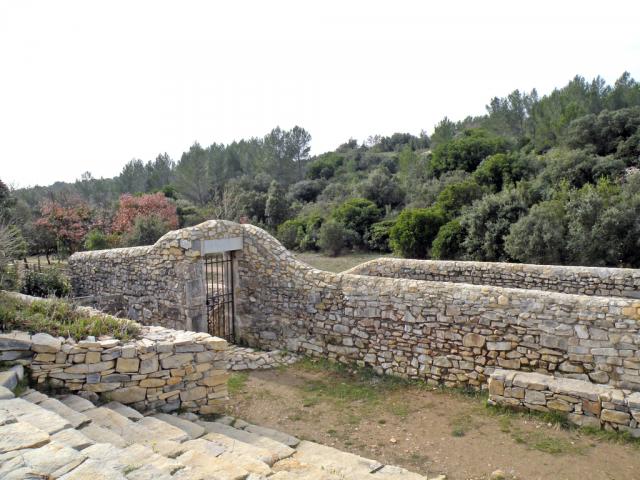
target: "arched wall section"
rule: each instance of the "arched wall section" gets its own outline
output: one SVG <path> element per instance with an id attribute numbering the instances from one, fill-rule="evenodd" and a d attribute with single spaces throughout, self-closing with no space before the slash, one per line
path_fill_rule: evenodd
<path id="1" fill-rule="evenodd" d="M 200 240 L 243 236 L 243 247 L 235 256 L 237 270 L 236 297 L 237 334 L 240 341 L 261 348 L 283 348 L 311 355 L 371 366 L 380 372 L 453 385 L 482 385 L 495 367 L 552 373 L 636 390 L 640 388 L 640 339 L 638 332 L 640 301 L 626 298 L 574 295 L 547 291 L 323 272 L 298 261 L 275 239 L 258 227 L 213 220 L 197 226 L 167 234 L 145 253 L 148 261 L 109 262 L 102 260 L 110 255 L 118 256 L 118 250 L 74 255 L 71 263 L 77 293 L 124 291 L 123 285 L 137 287 L 139 272 L 142 268 L 151 279 L 127 298 L 136 310 L 141 305 L 152 312 L 149 321 L 172 327 L 170 321 L 183 322 L 174 328 L 194 328 L 203 314 L 202 297 L 203 281 L 199 250 L 195 248 Z M 162 312 L 150 310 L 155 305 L 168 305 L 180 312 L 177 320 L 162 318 Z M 98 280 L 84 278 L 92 272 Z"/>

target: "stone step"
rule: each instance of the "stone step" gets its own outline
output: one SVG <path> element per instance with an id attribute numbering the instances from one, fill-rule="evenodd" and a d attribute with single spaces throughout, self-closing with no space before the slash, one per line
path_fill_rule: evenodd
<path id="1" fill-rule="evenodd" d="M 103 405 L 103 406 L 112 410 L 116 411 L 116 412 L 134 422 L 139 420 L 145 417 L 141 413 L 119 402 L 113 401 Z"/>
<path id="2" fill-rule="evenodd" d="M 371 474 L 381 469 L 383 465 L 377 461 L 369 459 L 353 454 L 341 451 L 331 447 L 308 441 L 301 441 L 297 447 L 296 452 L 292 458 L 303 464 L 318 466 L 322 466 L 325 470 L 349 478 Z"/>
<path id="3" fill-rule="evenodd" d="M 29 423 L 36 427 L 41 429 L 50 435 L 72 426 L 68 421 L 57 414 L 39 406 L 20 398 L 12 398 L 14 399 L 0 400 L 0 410 L 6 410 L 23 422 Z"/>
<path id="4" fill-rule="evenodd" d="M 248 471 L 237 465 L 235 461 L 219 458 L 224 450 L 219 446 L 213 443 L 200 439 L 188 441 L 189 448 L 176 459 L 186 467 L 186 468 L 177 472 L 173 478 L 181 480 L 206 480 L 210 479 L 223 480 L 240 480 L 244 479 L 249 475 Z"/>
<path id="5" fill-rule="evenodd" d="M 205 430 L 202 426 L 188 420 L 181 418 L 177 416 L 164 413 L 156 413 L 151 416 L 172 425 L 182 430 L 189 435 L 190 439 L 196 439 L 203 436 L 205 434 Z"/>
<path id="6" fill-rule="evenodd" d="M 241 468 L 252 474 L 265 476 L 271 474 L 271 468 L 265 463 L 249 455 L 236 444 L 231 448 L 218 442 L 213 442 L 201 438 L 196 440 L 190 440 L 183 444 L 186 452 L 197 452 L 211 456 Z"/>
<path id="7" fill-rule="evenodd" d="M 14 398 L 15 396 L 11 390 L 3 386 L 0 386 L 0 400 Z"/>
<path id="8" fill-rule="evenodd" d="M 101 461 L 121 471 L 126 475 L 131 471 L 141 468 L 142 466 L 149 465 L 154 467 L 156 471 L 167 475 L 171 475 L 185 466 L 173 459 L 168 458 L 153 452 L 151 448 L 138 444 L 134 444 L 125 448 L 118 448 L 106 443 L 100 443 L 87 448 L 83 452 L 88 458 Z"/>
<path id="9" fill-rule="evenodd" d="M 140 451 L 121 449 L 108 444 L 97 444 L 84 450 L 89 458 L 84 463 L 68 474 L 60 478 L 67 480 L 81 480 L 86 479 L 97 480 L 171 480 L 171 474 L 163 471 L 152 462 L 145 464 L 143 458 L 141 463 L 140 456 L 146 454 L 154 455 L 148 451 Z M 157 458 L 153 458 L 154 463 Z"/>
<path id="10" fill-rule="evenodd" d="M 162 440 L 180 443 L 189 440 L 189 435 L 182 430 L 172 425 L 157 418 L 151 417 L 145 417 L 136 423 L 130 422 L 132 425 L 131 433 L 136 436 L 136 442 L 145 444 L 155 442 Z"/>
<path id="11" fill-rule="evenodd" d="M 107 429 L 125 439 L 132 438 L 131 435 L 134 423 L 124 416 L 111 409 L 103 407 L 97 407 L 84 412 L 85 415 L 91 419 L 94 424 Z"/>
<path id="12" fill-rule="evenodd" d="M 87 416 L 70 408 L 58 400 L 53 398 L 48 398 L 37 404 L 39 406 L 59 415 L 71 424 L 73 428 L 79 428 L 90 423 L 91 419 Z"/>
<path id="13" fill-rule="evenodd" d="M 109 429 L 94 423 L 92 423 L 78 431 L 88 438 L 94 443 L 100 443 L 102 442 L 107 443 L 119 448 L 125 448 L 129 443 L 122 436 Z"/>
<path id="14" fill-rule="evenodd" d="M 95 442 L 79 430 L 73 429 L 65 429 L 51 436 L 52 441 L 55 441 L 76 450 L 82 450 L 94 444 Z"/>
<path id="15" fill-rule="evenodd" d="M 20 454 L 11 459 L 0 464 L 0 477 L 7 480 L 31 478 L 57 478 L 71 471 L 86 460 L 86 456 L 72 448 L 53 441 L 38 448 L 21 450 Z"/>
<path id="16" fill-rule="evenodd" d="M 295 448 L 300 442 L 300 440 L 290 435 L 271 428 L 251 424 L 237 419 L 233 426 L 251 433 L 266 437 L 279 442 L 292 448 Z"/>
<path id="17" fill-rule="evenodd" d="M 50 436 L 47 432 L 36 427 L 29 423 L 18 420 L 13 417 L 15 421 L 1 425 L 0 428 L 0 455 L 2 455 L 19 450 L 26 449 L 35 449 L 50 442 Z"/>
<path id="18" fill-rule="evenodd" d="M 46 395 L 36 390 L 30 389 L 23 393 L 20 397 L 32 403 L 37 404 L 41 403 L 41 402 L 50 398 Z"/>
<path id="19" fill-rule="evenodd" d="M 275 462 L 291 456 L 296 451 L 288 446 L 270 438 L 261 436 L 244 430 L 237 429 L 226 423 L 199 421 L 197 423 L 205 428 L 206 433 L 218 433 L 240 441 L 266 450 L 270 453 L 272 461 L 267 463 L 271 465 Z"/>
<path id="20" fill-rule="evenodd" d="M 270 466 L 274 464 L 277 459 L 270 451 L 264 448 L 246 443 L 236 438 L 228 436 L 224 434 L 214 432 L 210 432 L 205 435 L 203 439 L 213 442 L 224 447 L 226 451 L 233 451 L 238 452 L 256 459 Z"/>
<path id="21" fill-rule="evenodd" d="M 79 412 L 83 412 L 87 410 L 95 408 L 95 405 L 91 402 L 77 395 L 70 394 L 59 398 L 60 401 L 70 408 Z"/>
<path id="22" fill-rule="evenodd" d="M 279 462 L 273 466 L 274 474 L 268 480 L 343 480 L 345 477 L 324 469 L 322 466 L 312 465 L 298 461 L 294 458 L 288 458 Z"/>

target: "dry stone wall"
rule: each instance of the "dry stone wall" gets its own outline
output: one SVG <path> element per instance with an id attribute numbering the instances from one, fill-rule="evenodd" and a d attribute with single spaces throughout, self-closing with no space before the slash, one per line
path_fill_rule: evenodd
<path id="1" fill-rule="evenodd" d="M 69 258 L 69 267 L 75 297 L 87 297 L 88 302 L 101 310 L 134 320 L 149 325 L 162 325 L 170 328 L 196 330 L 203 321 L 204 288 L 203 271 L 195 256 L 190 255 L 190 250 L 179 248 L 179 241 L 175 245 L 164 245 L 137 247 L 77 253 Z"/>
<path id="2" fill-rule="evenodd" d="M 640 298 L 640 270 L 633 269 L 565 266 L 537 265 L 489 262 L 415 260 L 389 258 L 379 258 L 359 265 L 346 272 L 351 274 L 422 280 L 501 286 L 513 288 L 536 289 L 576 294 Z"/>
<path id="3" fill-rule="evenodd" d="M 556 412 L 567 416 L 568 420 L 579 426 L 628 432 L 636 438 L 640 437 L 640 392 L 633 392 L 577 380 L 558 378 L 542 374 L 499 370 L 495 370 L 489 379 L 489 403 L 521 409 L 544 412 Z"/>
<path id="4" fill-rule="evenodd" d="M 45 333 L 30 334 L 16 331 L 0 334 L 0 354 L 19 362 L 28 367 L 32 379 L 39 388 L 62 389 L 97 398 L 101 397 L 130 405 L 138 410 L 157 409 L 168 411 L 179 409 L 205 414 L 222 412 L 227 400 L 226 341 L 203 333 L 179 331 L 153 326 L 143 328 L 139 337 L 135 340 L 125 342 L 112 338 L 90 338 L 77 342 L 72 339 L 57 338 Z"/>
<path id="5" fill-rule="evenodd" d="M 483 385 L 496 368 L 541 372 L 614 386 L 618 388 L 640 389 L 640 339 L 638 328 L 640 317 L 640 299 L 580 295 L 492 286 L 323 272 L 297 261 L 280 243 L 264 231 L 254 226 L 222 221 L 210 221 L 197 226 L 169 233 L 149 249 L 153 252 L 172 252 L 176 270 L 182 261 L 198 265 L 201 241 L 243 236 L 243 247 L 235 253 L 236 330 L 238 340 L 250 346 L 265 349 L 279 349 L 373 367 L 378 372 L 451 385 Z M 100 287 L 91 287 L 91 291 L 109 293 L 120 280 L 118 275 L 109 275 L 108 266 L 101 258 L 105 252 L 74 259 L 73 265 L 83 265 L 76 277 L 92 270 L 96 261 L 102 268 Z M 151 297 L 156 293 L 144 290 L 141 294 Z M 91 283 L 91 277 L 81 281 Z"/>

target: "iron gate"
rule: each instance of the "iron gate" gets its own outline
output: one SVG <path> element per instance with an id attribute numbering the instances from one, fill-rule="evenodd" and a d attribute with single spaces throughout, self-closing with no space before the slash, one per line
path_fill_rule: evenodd
<path id="1" fill-rule="evenodd" d="M 233 251 L 205 256 L 206 287 L 207 293 L 206 299 L 208 328 L 208 334 L 225 339 L 230 342 L 235 342 L 235 332 L 234 285 L 233 258 Z"/>

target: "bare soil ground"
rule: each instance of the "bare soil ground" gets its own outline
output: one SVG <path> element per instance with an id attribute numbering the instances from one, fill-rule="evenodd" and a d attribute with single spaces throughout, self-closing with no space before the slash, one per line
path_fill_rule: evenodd
<path id="1" fill-rule="evenodd" d="M 304 359 L 290 368 L 234 374 L 230 380 L 231 406 L 228 413 L 254 423 L 278 429 L 294 435 L 387 463 L 399 465 L 422 474 L 446 474 L 448 480 L 487 479 L 493 470 L 502 469 L 510 479 L 624 480 L 640 478 L 640 448 L 638 443 L 622 439 L 618 434 L 596 433 L 564 428 L 560 417 L 546 417 L 514 413 L 487 407 L 483 396 L 432 388 L 422 384 L 404 382 L 388 377 L 377 377 L 365 371 L 349 371 L 344 367 Z"/>

